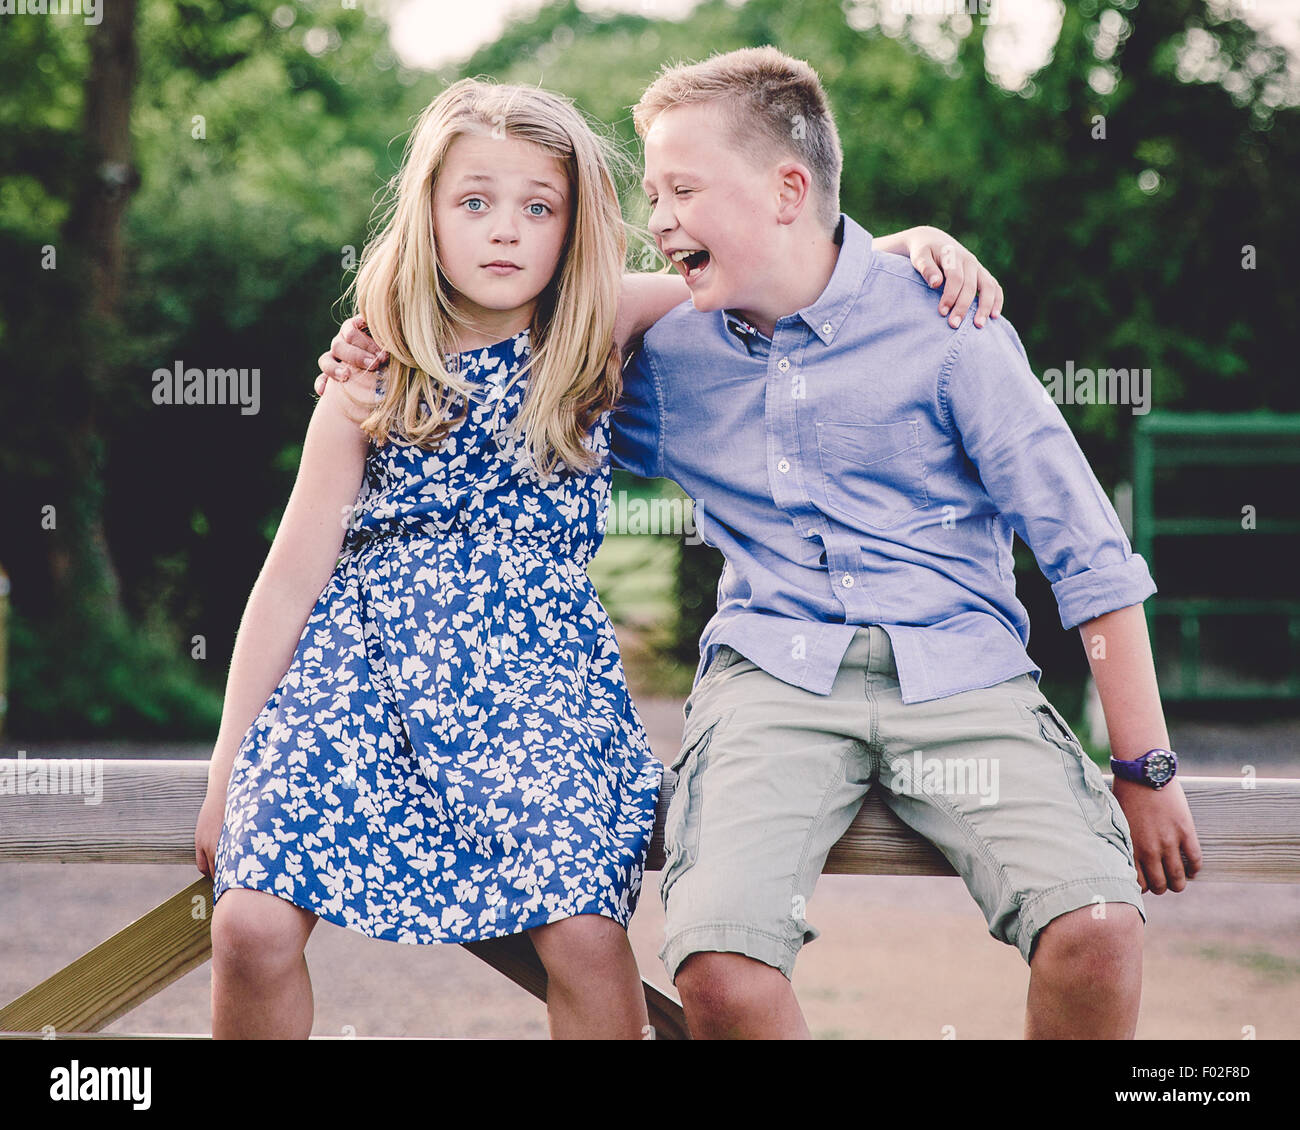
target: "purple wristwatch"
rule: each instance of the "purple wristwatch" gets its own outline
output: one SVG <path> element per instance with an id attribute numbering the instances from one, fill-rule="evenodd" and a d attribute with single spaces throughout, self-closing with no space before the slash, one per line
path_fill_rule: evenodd
<path id="1" fill-rule="evenodd" d="M 1113 757 L 1110 760 L 1111 769 L 1116 778 L 1144 784 L 1156 789 L 1164 788 L 1174 777 L 1177 770 L 1177 756 L 1172 750 L 1156 748 L 1151 750 L 1134 760 L 1120 760 Z"/>

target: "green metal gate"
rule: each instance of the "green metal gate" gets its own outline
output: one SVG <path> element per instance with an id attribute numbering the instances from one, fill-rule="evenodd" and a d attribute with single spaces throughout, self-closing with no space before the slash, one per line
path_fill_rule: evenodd
<path id="1" fill-rule="evenodd" d="M 1147 560 L 1162 591 L 1145 603 L 1163 698 L 1174 700 L 1239 699 L 1273 700 L 1300 697 L 1300 414 L 1181 414 L 1165 412 L 1139 418 L 1134 443 L 1134 548 Z"/>

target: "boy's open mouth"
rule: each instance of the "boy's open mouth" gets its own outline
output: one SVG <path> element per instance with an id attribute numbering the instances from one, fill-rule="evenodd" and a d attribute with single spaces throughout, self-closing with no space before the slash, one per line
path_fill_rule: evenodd
<path id="1" fill-rule="evenodd" d="M 671 257 L 675 267 L 679 268 L 688 282 L 695 278 L 706 269 L 709 264 L 711 257 L 708 251 L 701 249 L 681 249 L 672 253 Z"/>

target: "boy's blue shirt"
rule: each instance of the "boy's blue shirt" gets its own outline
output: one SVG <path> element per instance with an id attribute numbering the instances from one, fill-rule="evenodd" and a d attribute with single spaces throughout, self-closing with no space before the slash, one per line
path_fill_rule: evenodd
<path id="1" fill-rule="evenodd" d="M 770 341 L 729 311 L 698 312 L 686 301 L 655 324 L 624 368 L 624 396 L 611 417 L 613 463 L 642 476 L 673 478 L 695 501 L 696 528 L 726 556 L 715 614 L 702 634 L 696 683 L 724 642 L 772 675 L 817 694 L 828 694 L 856 628 L 879 623 L 892 639 L 904 703 L 927 701 L 1039 671 L 1026 652 L 1030 623 L 1014 592 L 1012 531 L 1028 545 L 1053 588 L 1064 628 L 1142 601 L 1157 591 L 1145 563 L 1132 547 L 1063 417 L 1033 373 L 1014 328 L 1003 317 L 974 328 L 974 304 L 955 332 L 937 312 L 935 295 L 904 257 L 872 251 L 870 234 L 843 215 L 841 249 L 831 279 L 816 303 L 777 322 Z"/>

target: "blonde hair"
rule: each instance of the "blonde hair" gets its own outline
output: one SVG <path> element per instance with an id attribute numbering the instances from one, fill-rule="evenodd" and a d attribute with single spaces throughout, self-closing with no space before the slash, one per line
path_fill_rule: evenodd
<path id="1" fill-rule="evenodd" d="M 574 470 L 590 471 L 601 459 L 584 441 L 596 419 L 621 396 L 621 372 L 613 331 L 628 240 L 611 166 L 626 159 L 613 143 L 599 137 L 569 99 L 537 88 L 464 78 L 448 87 L 421 114 L 409 138 L 401 167 L 390 181 L 388 210 L 377 233 L 368 241 L 350 291 L 372 337 L 390 355 L 382 395 L 360 427 L 379 444 L 392 440 L 433 448 L 468 416 L 472 385 L 447 368 L 443 355 L 455 352 L 455 330 L 468 322 L 452 302 L 455 292 L 440 269 L 432 208 L 434 186 L 452 142 L 465 133 L 531 141 L 556 156 L 566 171 L 573 208 L 557 271 L 539 297 L 530 332 L 529 385 L 511 431 L 527 433 L 527 451 L 536 469 L 548 475 L 560 460 Z M 466 398 L 461 413 L 447 415 L 457 398 Z"/>
<path id="2" fill-rule="evenodd" d="M 664 111 L 678 105 L 719 102 L 728 124 L 732 148 L 747 155 L 757 147 L 764 161 L 780 155 L 794 156 L 809 167 L 817 192 L 818 219 L 830 233 L 838 226 L 840 180 L 843 162 L 842 148 L 824 88 L 811 65 L 767 45 L 713 55 L 700 64 L 665 66 L 632 110 L 637 134 L 643 138 L 655 119 Z"/>

